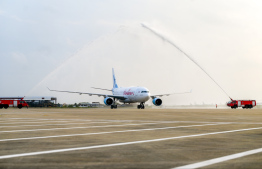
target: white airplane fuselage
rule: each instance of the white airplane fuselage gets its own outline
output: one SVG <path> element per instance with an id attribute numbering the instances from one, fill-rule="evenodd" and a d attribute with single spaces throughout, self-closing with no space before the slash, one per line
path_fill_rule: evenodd
<path id="1" fill-rule="evenodd" d="M 119 99 L 120 102 L 125 103 L 131 103 L 142 102 L 144 103 L 150 99 L 150 94 L 148 89 L 144 87 L 121 87 L 117 88 L 113 88 L 112 91 L 113 95 L 122 95 L 128 99 L 122 100 Z"/>

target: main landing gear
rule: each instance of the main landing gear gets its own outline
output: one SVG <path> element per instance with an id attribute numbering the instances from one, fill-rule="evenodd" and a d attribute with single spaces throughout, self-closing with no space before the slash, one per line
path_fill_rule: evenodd
<path id="1" fill-rule="evenodd" d="M 111 109 L 117 109 L 117 105 L 111 105 Z"/>
<path id="2" fill-rule="evenodd" d="M 111 104 L 111 109 L 117 109 L 117 105 L 115 105 L 116 101 L 115 103 L 115 99 L 114 97 L 114 101 L 112 105 Z"/>
<path id="3" fill-rule="evenodd" d="M 143 102 L 141 102 L 139 106 L 138 104 L 137 107 L 139 109 L 144 109 L 145 107 Z"/>

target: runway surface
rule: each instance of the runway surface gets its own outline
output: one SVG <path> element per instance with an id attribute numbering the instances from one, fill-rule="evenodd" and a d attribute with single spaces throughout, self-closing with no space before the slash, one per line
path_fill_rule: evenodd
<path id="1" fill-rule="evenodd" d="M 56 108 L 44 109 L 0 109 L 0 168 L 109 168 L 164 168 L 168 169 L 175 168 L 262 168 L 262 109 L 239 109 L 235 110 L 227 109 L 154 109 L 136 110 L 138 109 L 106 109 L 84 108 L 60 109 Z"/>

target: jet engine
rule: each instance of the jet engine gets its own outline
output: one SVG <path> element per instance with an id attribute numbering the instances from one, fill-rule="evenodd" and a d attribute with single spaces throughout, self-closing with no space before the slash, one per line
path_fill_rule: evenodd
<path id="1" fill-rule="evenodd" d="M 114 101 L 113 100 L 112 98 L 108 97 L 107 96 L 104 100 L 105 105 L 110 106 L 108 105 L 112 105 Z"/>
<path id="2" fill-rule="evenodd" d="M 159 98 L 154 98 L 152 101 L 155 106 L 160 106 L 162 104 L 162 100 Z"/>

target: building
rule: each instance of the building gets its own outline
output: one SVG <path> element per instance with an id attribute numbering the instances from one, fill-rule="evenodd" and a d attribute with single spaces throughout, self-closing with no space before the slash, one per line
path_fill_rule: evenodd
<path id="1" fill-rule="evenodd" d="M 99 102 L 93 102 L 91 103 L 87 102 L 80 102 L 79 105 L 79 107 L 102 107 L 102 104 L 101 106 Z"/>
<path id="2" fill-rule="evenodd" d="M 56 107 L 57 102 L 57 98 L 56 97 L 48 96 L 28 96 L 24 97 L 24 100 L 28 103 L 29 107 Z"/>

